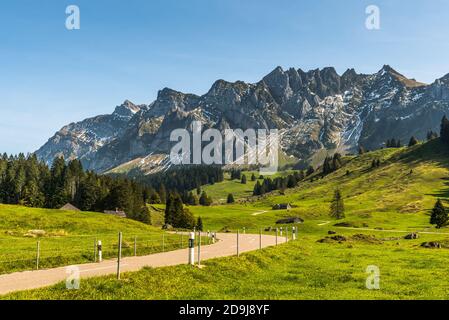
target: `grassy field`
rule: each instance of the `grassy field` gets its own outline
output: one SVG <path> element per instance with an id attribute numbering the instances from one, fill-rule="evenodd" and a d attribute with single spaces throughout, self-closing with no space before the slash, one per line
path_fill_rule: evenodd
<path id="1" fill-rule="evenodd" d="M 449 150 L 437 140 L 410 148 L 386 149 L 346 158 L 343 168 L 321 179 L 317 175 L 313 181 L 303 181 L 297 188 L 287 190 L 283 196 L 278 192 L 233 205 L 217 205 L 209 207 L 189 207 L 194 214 L 203 218 L 204 228 L 216 231 L 226 228 L 233 230 L 245 228 L 256 233 L 259 228 L 274 226 L 277 219 L 289 216 L 301 216 L 306 222 L 300 226 L 298 241 L 277 247 L 230 258 L 208 261 L 204 269 L 194 269 L 184 266 L 156 269 L 146 269 L 139 272 L 126 274 L 120 283 L 111 277 L 83 280 L 79 291 L 66 291 L 63 284 L 49 288 L 14 294 L 4 298 L 60 299 L 303 299 L 449 299 L 449 285 L 444 280 L 449 274 L 449 227 L 437 229 L 429 224 L 429 214 L 437 198 L 441 198 L 446 204 L 449 196 Z M 346 218 L 340 221 L 346 228 L 335 226 L 337 222 L 328 217 L 329 206 L 333 193 L 337 188 L 341 190 L 345 202 Z M 367 290 L 365 283 L 368 276 L 366 269 L 371 265 L 377 266 L 380 271 L 380 290 Z M 227 181 L 209 187 L 219 193 L 238 193 L 237 186 Z M 295 207 L 290 210 L 273 211 L 272 204 L 289 202 Z M 432 249 L 421 247 L 422 242 L 440 242 L 441 249 Z M 419 239 L 407 240 L 403 237 L 412 231 L 421 233 Z M 331 230 L 344 237 L 338 241 L 328 238 Z M 381 159 L 381 168 L 371 168 L 372 159 Z"/>
<path id="2" fill-rule="evenodd" d="M 78 212 L 43 209 L 38 209 L 15 206 L 0 205 L 0 273 L 7 273 L 24 270 L 36 269 L 37 242 L 40 242 L 40 267 L 45 268 L 80 263 L 92 262 L 94 258 L 94 244 L 96 240 L 101 240 L 103 245 L 103 257 L 107 259 L 116 256 L 117 252 L 118 232 L 123 232 L 123 255 L 134 255 L 134 238 L 137 237 L 137 254 L 141 255 L 179 248 L 186 246 L 186 241 L 179 235 L 163 233 L 161 229 L 149 226 L 132 220 L 91 212 Z"/>
<path id="3" fill-rule="evenodd" d="M 247 180 L 247 184 L 242 184 L 240 180 L 233 179 L 232 181 L 229 173 L 225 173 L 223 182 L 210 185 L 203 186 L 202 190 L 206 191 L 208 195 L 212 197 L 213 201 L 217 204 L 226 204 L 228 194 L 232 193 L 237 203 L 238 202 L 244 200 L 246 201 L 249 197 L 252 197 L 255 185 L 258 179 L 261 183 L 263 181 L 259 179 L 260 175 L 259 171 L 246 171 L 241 174 L 246 175 Z M 292 173 L 292 171 L 281 171 L 269 177 L 274 178 L 280 176 L 286 176 Z M 256 181 L 252 181 L 251 178 L 254 173 Z"/>
<path id="4" fill-rule="evenodd" d="M 231 257 L 207 261 L 203 269 L 181 266 L 156 269 L 147 268 L 139 272 L 123 274 L 121 282 L 112 277 L 106 277 L 82 280 L 80 290 L 65 290 L 65 283 L 48 288 L 17 293 L 3 297 L 3 299 L 410 299 L 449 299 L 449 283 L 443 280 L 449 276 L 447 249 L 422 249 L 419 245 L 422 240 L 438 240 L 446 237 L 439 235 L 425 235 L 422 239 L 414 240 L 395 239 L 401 235 L 382 232 L 376 233 L 376 238 L 355 236 L 364 232 L 344 231 L 338 233 L 349 239 L 341 243 L 334 241 L 317 244 L 317 240 L 325 238 L 328 228 L 324 227 L 312 234 L 302 235 L 300 240 L 279 246 L 241 255 L 241 258 Z M 369 265 L 378 265 L 380 272 L 380 290 L 368 290 L 365 283 L 369 275 L 366 271 Z"/>

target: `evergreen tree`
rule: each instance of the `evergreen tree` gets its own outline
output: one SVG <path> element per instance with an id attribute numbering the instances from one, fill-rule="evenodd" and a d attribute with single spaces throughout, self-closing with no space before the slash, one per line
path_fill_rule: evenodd
<path id="1" fill-rule="evenodd" d="M 343 199 L 339 190 L 337 189 L 334 194 L 333 200 L 332 200 L 330 208 L 330 216 L 336 219 L 342 219 L 345 217 L 344 208 L 344 203 Z"/>
<path id="2" fill-rule="evenodd" d="M 162 203 L 162 202 L 158 193 L 154 191 L 155 192 L 152 192 L 149 199 L 149 203 L 152 204 L 158 204 Z"/>
<path id="3" fill-rule="evenodd" d="M 203 222 L 201 217 L 198 217 L 196 225 L 196 230 L 201 231 L 203 231 Z"/>
<path id="4" fill-rule="evenodd" d="M 444 115 L 441 122 L 440 135 L 441 139 L 444 143 L 449 144 L 449 122 L 448 118 Z"/>
<path id="5" fill-rule="evenodd" d="M 434 132 L 431 129 L 427 134 L 427 139 L 428 141 L 438 138 L 438 134 Z"/>
<path id="6" fill-rule="evenodd" d="M 307 171 L 306 175 L 308 176 L 312 175 L 315 171 L 315 169 L 311 166 L 309 166 L 307 170 Z"/>
<path id="7" fill-rule="evenodd" d="M 418 142 L 418 141 L 413 135 L 410 139 L 408 146 L 409 147 L 411 147 L 419 143 Z"/>
<path id="8" fill-rule="evenodd" d="M 255 174 L 253 173 L 251 177 L 251 181 L 256 181 L 257 180 Z"/>
<path id="9" fill-rule="evenodd" d="M 437 228 L 440 228 L 446 224 L 448 220 L 448 214 L 442 203 L 440 199 L 438 199 L 433 209 L 432 210 L 430 221 L 431 224 L 435 224 Z"/>
<path id="10" fill-rule="evenodd" d="M 241 184 L 246 184 L 247 182 L 247 180 L 246 175 L 243 174 L 241 178 Z"/>
<path id="11" fill-rule="evenodd" d="M 228 193 L 227 199 L 227 203 L 230 204 L 235 203 L 234 197 L 232 193 L 230 193 L 229 195 Z"/>
<path id="12" fill-rule="evenodd" d="M 203 206 L 210 206 L 212 204 L 212 200 L 207 194 L 205 191 L 203 191 L 199 200 L 199 204 Z"/>
<path id="13" fill-rule="evenodd" d="M 159 196 L 161 203 L 167 202 L 166 201 L 167 194 L 165 186 L 162 184 L 161 183 L 159 190 Z"/>
<path id="14" fill-rule="evenodd" d="M 254 196 L 262 195 L 261 190 L 261 185 L 259 181 L 257 181 L 254 188 L 253 193 Z"/>

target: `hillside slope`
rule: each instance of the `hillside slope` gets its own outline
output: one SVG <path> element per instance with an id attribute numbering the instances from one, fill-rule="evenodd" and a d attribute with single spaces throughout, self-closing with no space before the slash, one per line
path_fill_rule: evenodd
<path id="1" fill-rule="evenodd" d="M 40 251 L 39 267 L 44 268 L 89 262 L 95 260 L 94 244 L 97 240 L 101 240 L 103 245 L 103 258 L 115 257 L 117 253 L 118 233 L 123 232 L 123 256 L 134 254 L 133 245 L 136 238 L 137 255 L 143 255 L 181 247 L 186 244 L 179 235 L 163 233 L 161 229 L 132 220 L 99 213 L 66 211 L 23 207 L 8 205 L 0 205 L 0 266 L 0 273 L 10 273 L 14 271 L 31 270 L 36 268 L 37 243 L 39 243 Z"/>
<path id="2" fill-rule="evenodd" d="M 447 199 L 449 195 L 448 187 L 449 169 L 449 149 L 437 139 L 432 141 L 409 148 L 383 149 L 358 156 L 346 157 L 344 166 L 337 171 L 321 179 L 318 173 L 314 176 L 314 181 L 310 182 L 310 177 L 304 181 L 296 189 L 287 189 L 284 196 L 277 191 L 261 197 L 252 197 L 244 204 L 217 206 L 212 208 L 190 207 L 196 216 L 202 216 L 206 227 L 219 229 L 225 226 L 233 228 L 265 226 L 272 225 L 281 216 L 299 216 L 315 224 L 329 221 L 329 205 L 335 190 L 340 189 L 344 198 L 347 219 L 342 220 L 356 226 L 368 226 L 376 228 L 391 228 L 426 229 L 430 227 L 428 215 L 437 198 Z M 214 191 L 223 190 L 222 198 L 226 198 L 227 193 L 233 191 L 232 185 L 227 181 L 211 186 Z M 274 211 L 271 206 L 280 203 L 291 203 L 294 208 L 288 211 L 284 210 Z M 380 168 L 370 168 L 373 159 L 381 160 Z M 232 187 L 225 190 L 220 185 Z M 259 212 L 265 213 L 253 215 Z"/>

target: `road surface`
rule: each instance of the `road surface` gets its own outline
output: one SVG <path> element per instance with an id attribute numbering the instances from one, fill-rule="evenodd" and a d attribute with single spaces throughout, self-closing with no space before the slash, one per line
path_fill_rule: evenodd
<path id="1" fill-rule="evenodd" d="M 50 286 L 65 281 L 69 275 L 67 272 L 67 267 L 60 267 L 51 269 L 20 272 L 4 275 L 0 275 L 0 295 L 18 291 L 40 288 Z M 145 256 L 131 257 L 124 257 L 121 261 L 121 272 L 126 272 L 137 271 L 147 266 L 156 268 L 159 267 L 179 265 L 188 263 L 188 249 L 181 249 L 179 250 Z M 201 261 L 221 257 L 236 255 L 237 249 L 237 234 L 217 234 L 218 241 L 214 244 L 201 247 Z M 100 263 L 93 263 L 77 265 L 80 271 L 80 275 L 81 279 L 116 274 L 117 270 L 117 262 L 115 258 L 114 260 L 106 260 Z M 239 239 L 239 252 L 242 253 L 259 249 L 259 235 L 240 234 Z M 276 245 L 276 236 L 262 235 L 262 248 Z M 280 244 L 286 241 L 285 237 L 278 237 L 278 243 Z M 197 259 L 197 248 L 195 248 L 195 259 Z"/>

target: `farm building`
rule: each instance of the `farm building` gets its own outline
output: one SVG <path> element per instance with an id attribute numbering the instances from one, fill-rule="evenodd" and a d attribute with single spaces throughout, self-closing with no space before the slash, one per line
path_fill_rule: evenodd
<path id="1" fill-rule="evenodd" d="M 73 205 L 69 203 L 68 203 L 66 204 L 62 207 L 61 206 L 60 210 L 71 211 L 82 211 Z"/>
<path id="2" fill-rule="evenodd" d="M 105 210 L 104 212 L 105 214 L 114 215 L 119 217 L 126 218 L 127 216 L 125 212 L 123 211 L 121 211 L 117 209 L 115 211 Z"/>

